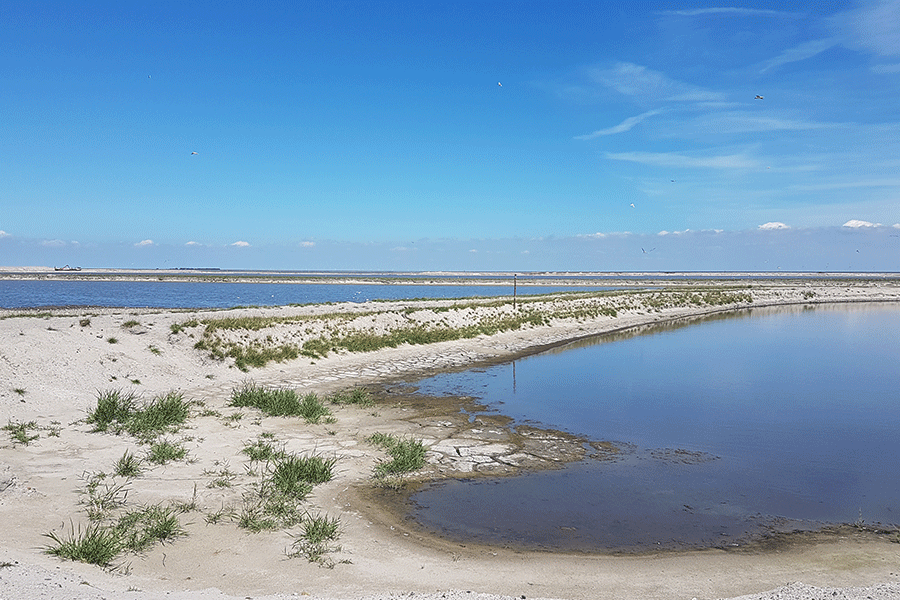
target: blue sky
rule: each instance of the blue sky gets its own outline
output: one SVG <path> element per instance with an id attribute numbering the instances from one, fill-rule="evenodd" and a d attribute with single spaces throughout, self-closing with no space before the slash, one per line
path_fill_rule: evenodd
<path id="1" fill-rule="evenodd" d="M 767 270 L 900 271 L 900 0 L 865 2 L 509 2 L 500 0 L 404 2 L 54 2 L 6 0 L 0 23 L 0 265 L 166 268 L 453 270 Z"/>

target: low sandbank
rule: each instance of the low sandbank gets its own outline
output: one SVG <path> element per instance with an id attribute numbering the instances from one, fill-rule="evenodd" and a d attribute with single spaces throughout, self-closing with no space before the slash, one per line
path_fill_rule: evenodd
<path id="1" fill-rule="evenodd" d="M 171 311 L 85 308 L 44 311 L 0 311 L 0 424 L 23 425 L 27 443 L 15 441 L 10 430 L 0 432 L 0 598 L 234 598 L 259 597 L 370 598 L 551 598 L 571 600 L 606 598 L 730 598 L 750 594 L 787 598 L 820 597 L 815 585 L 838 598 L 896 598 L 900 592 L 900 544 L 860 527 L 794 537 L 769 546 L 644 554 L 639 556 L 561 554 L 448 543 L 420 533 L 372 497 L 374 469 L 385 453 L 368 441 L 375 433 L 422 440 L 429 450 L 425 466 L 409 478 L 432 478 L 472 472 L 507 473 L 564 458 L 567 439 L 552 432 L 540 432 L 527 448 L 511 438 L 485 439 L 469 424 L 432 406 L 417 405 L 390 391 L 429 373 L 502 361 L 586 337 L 730 311 L 772 306 L 846 302 L 900 302 L 900 286 L 896 281 L 834 282 L 702 282 L 672 290 L 569 294 L 523 299 L 441 300 L 237 309 L 224 311 Z M 179 517 L 186 535 L 136 554 L 124 553 L 113 570 L 47 556 L 48 533 L 63 537 L 89 524 L 86 487 L 101 473 L 110 475 L 99 484 L 113 486 L 112 468 L 125 452 L 144 458 L 148 446 L 130 434 L 96 433 L 85 418 L 103 391 L 124 390 L 146 399 L 176 391 L 195 404 L 187 426 L 164 437 L 188 450 L 186 458 L 156 466 L 147 463 L 141 476 L 124 481 L 127 506 L 178 505 L 188 507 Z M 293 453 L 334 458 L 334 478 L 315 487 L 303 510 L 340 519 L 341 537 L 319 562 L 289 556 L 297 528 L 250 533 L 229 517 L 228 509 L 238 510 L 256 480 L 242 449 L 259 439 L 273 439 Z M 288 388 L 325 397 L 337 391 L 365 387 L 381 398 L 373 405 L 330 405 L 331 417 L 315 424 L 229 405 L 232 391 L 248 382 L 270 388 Z"/>

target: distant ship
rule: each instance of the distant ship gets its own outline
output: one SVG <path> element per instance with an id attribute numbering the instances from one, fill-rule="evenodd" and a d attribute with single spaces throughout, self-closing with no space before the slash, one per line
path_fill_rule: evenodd
<path id="1" fill-rule="evenodd" d="M 81 267 L 71 267 L 68 265 L 66 265 L 62 267 L 55 267 L 54 270 L 57 271 L 81 271 Z"/>

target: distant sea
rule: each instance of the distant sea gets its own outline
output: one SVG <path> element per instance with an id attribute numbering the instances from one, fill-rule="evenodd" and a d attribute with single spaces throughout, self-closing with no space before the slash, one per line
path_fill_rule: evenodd
<path id="1" fill-rule="evenodd" d="M 0 308 L 11 309 L 62 307 L 92 307 L 218 309 L 246 306 L 275 306 L 335 302 L 363 302 L 373 300 L 433 299 L 513 296 L 512 278 L 508 285 L 424 284 L 387 283 L 383 284 L 341 283 L 266 283 L 187 281 L 111 281 L 47 279 L 43 280 L 0 280 Z M 574 286 L 543 285 L 539 286 L 517 286 L 516 295 L 542 294 L 562 291 L 619 289 L 608 285 L 580 285 Z"/>

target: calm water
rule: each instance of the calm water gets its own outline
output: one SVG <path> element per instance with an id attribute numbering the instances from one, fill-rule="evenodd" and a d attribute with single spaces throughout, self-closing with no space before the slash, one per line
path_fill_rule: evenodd
<path id="1" fill-rule="evenodd" d="M 458 298 L 513 295 L 513 286 L 481 285 L 334 284 L 205 282 L 145 281 L 20 280 L 0 280 L 0 308 L 20 308 L 77 306 L 176 308 L 229 308 L 237 306 L 279 306 L 283 305 L 334 302 L 363 302 L 369 300 L 395 300 L 421 298 Z M 617 288 L 607 286 L 581 287 L 542 286 L 526 287 L 519 285 L 517 295 L 541 294 L 571 290 L 609 290 Z"/>
<path id="2" fill-rule="evenodd" d="M 413 515 L 421 524 L 448 537 L 579 550 L 726 545 L 769 528 L 815 527 L 822 523 L 857 521 L 900 523 L 900 305 L 855 305 L 810 309 L 765 310 L 642 335 L 572 347 L 485 370 L 437 376 L 420 382 L 420 393 L 469 395 L 481 398 L 497 413 L 577 434 L 590 440 L 619 442 L 624 452 L 616 461 L 586 460 L 563 470 L 530 474 L 514 478 L 449 482 L 430 486 L 414 496 Z"/>

